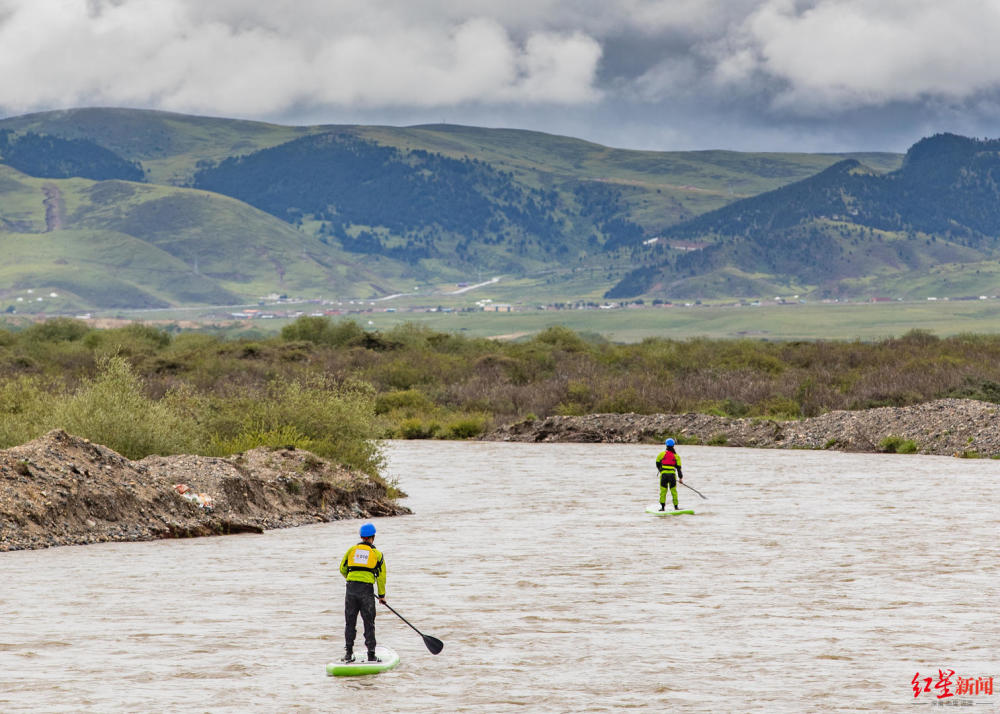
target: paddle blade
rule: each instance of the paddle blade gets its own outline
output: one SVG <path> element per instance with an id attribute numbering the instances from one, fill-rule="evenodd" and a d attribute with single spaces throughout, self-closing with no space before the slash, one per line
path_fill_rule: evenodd
<path id="1" fill-rule="evenodd" d="M 430 652 L 435 655 L 439 654 L 443 648 L 443 642 L 431 636 L 422 635 L 425 645 Z"/>

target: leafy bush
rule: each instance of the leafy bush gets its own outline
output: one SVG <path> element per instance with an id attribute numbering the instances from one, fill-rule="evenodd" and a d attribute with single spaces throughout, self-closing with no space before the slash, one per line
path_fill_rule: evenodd
<path id="1" fill-rule="evenodd" d="M 429 397 L 418 390 L 412 389 L 398 390 L 379 394 L 375 401 L 375 414 L 383 414 L 398 410 L 405 410 L 411 413 L 416 410 L 426 410 L 432 408 L 433 404 Z"/>
<path id="2" fill-rule="evenodd" d="M 162 330 L 139 323 L 135 323 L 125 327 L 105 330 L 90 330 L 83 339 L 83 343 L 90 349 L 102 355 L 119 354 L 126 356 L 131 356 L 156 353 L 169 345 L 172 339 L 170 334 Z"/>
<path id="3" fill-rule="evenodd" d="M 488 423 L 488 418 L 484 415 L 460 417 L 449 422 L 444 427 L 443 434 L 445 438 L 462 439 L 467 439 L 477 437 L 484 433 L 487 429 Z"/>
<path id="4" fill-rule="evenodd" d="M 374 393 L 370 386 L 355 382 L 338 383 L 324 375 L 308 375 L 298 379 L 276 378 L 265 385 L 261 393 L 228 398 L 215 397 L 205 425 L 216 443 L 227 443 L 243 434 L 281 433 L 283 429 L 294 428 L 300 436 L 310 440 L 309 451 L 372 475 L 377 474 L 384 460 L 379 447 L 372 438 L 375 433 Z"/>
<path id="5" fill-rule="evenodd" d="M 210 450 L 219 456 L 226 456 L 251 450 L 258 447 L 298 449 L 309 451 L 314 450 L 315 444 L 314 440 L 304 435 L 295 426 L 285 426 L 277 429 L 266 430 L 246 430 L 235 436 L 227 439 L 216 436 L 212 437 Z"/>
<path id="6" fill-rule="evenodd" d="M 53 342 L 81 340 L 90 330 L 86 323 L 72 318 L 55 318 L 34 324 L 26 328 L 19 336 L 27 341 Z"/>
<path id="7" fill-rule="evenodd" d="M 561 402 L 555 406 L 554 411 L 555 414 L 561 416 L 582 416 L 588 413 L 585 406 L 577 402 L 569 402 Z"/>
<path id="8" fill-rule="evenodd" d="M 301 316 L 291 323 L 283 327 L 281 331 L 281 338 L 286 341 L 305 341 L 320 345 L 336 347 L 361 344 L 365 335 L 365 330 L 353 320 L 343 320 L 334 324 L 329 318 L 317 316 Z"/>
<path id="9" fill-rule="evenodd" d="M 795 419 L 801 416 L 801 409 L 799 404 L 794 399 L 778 397 L 773 397 L 765 401 L 762 405 L 762 412 L 764 416 L 779 419 Z"/>
<path id="10" fill-rule="evenodd" d="M 906 440 L 901 437 L 891 435 L 882 439 L 879 443 L 880 450 L 885 453 L 894 453 L 905 454 L 916 453 L 919 448 L 914 440 Z"/>
<path id="11" fill-rule="evenodd" d="M 39 436 L 52 427 L 52 388 L 44 386 L 38 377 L 28 376 L 20 376 L 8 381 L 0 382 L 0 448 L 6 448 L 24 443 Z"/>
<path id="12" fill-rule="evenodd" d="M 533 338 L 535 342 L 550 346 L 554 348 L 568 352 L 581 352 L 586 350 L 587 346 L 585 342 L 579 334 L 563 326 L 553 326 L 542 331 Z"/>
<path id="13" fill-rule="evenodd" d="M 196 424 L 174 409 L 169 400 L 153 401 L 144 392 L 144 382 L 124 357 L 115 356 L 100 360 L 98 377 L 87 381 L 74 393 L 59 401 L 54 408 L 53 425 L 64 429 L 68 432 L 106 446 L 131 459 L 137 459 L 152 454 L 168 454 L 199 451 L 203 443 Z"/>
<path id="14" fill-rule="evenodd" d="M 440 429 L 440 425 L 435 422 L 425 422 L 418 418 L 410 418 L 405 420 L 400 424 L 399 431 L 399 435 L 405 439 L 431 439 Z"/>

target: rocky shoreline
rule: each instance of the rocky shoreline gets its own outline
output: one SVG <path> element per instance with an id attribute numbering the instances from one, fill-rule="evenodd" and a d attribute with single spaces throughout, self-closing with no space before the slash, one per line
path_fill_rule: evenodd
<path id="1" fill-rule="evenodd" d="M 112 450 L 57 430 L 29 443 L 0 452 L 0 551 L 6 551 L 114 541 L 132 541 L 251 532 L 343 519 L 406 514 L 411 510 L 396 503 L 385 483 L 298 450 L 259 448 L 227 459 L 186 455 L 128 460 Z"/>
<path id="2" fill-rule="evenodd" d="M 812 418 L 791 421 L 721 417 L 704 414 L 598 414 L 583 416 L 554 416 L 543 419 L 525 420 L 502 427 L 482 438 L 492 441 L 547 442 L 653 443 L 670 435 L 680 443 L 765 448 L 828 449 L 853 452 L 880 452 L 897 450 L 902 442 L 913 442 L 908 449 L 914 453 L 969 457 L 1000 458 L 1000 405 L 976 400 L 944 399 L 908 407 L 884 407 L 859 411 L 834 411 Z"/>

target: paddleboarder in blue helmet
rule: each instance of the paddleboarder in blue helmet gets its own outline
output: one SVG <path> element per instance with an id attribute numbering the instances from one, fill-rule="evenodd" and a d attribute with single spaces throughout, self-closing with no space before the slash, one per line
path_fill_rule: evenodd
<path id="1" fill-rule="evenodd" d="M 340 571 L 346 580 L 345 613 L 345 655 L 342 661 L 349 662 L 354 661 L 353 647 L 357 632 L 357 617 L 360 613 L 364 627 L 364 638 L 367 649 L 367 660 L 372 663 L 381 661 L 376 655 L 375 618 L 376 614 L 375 599 L 375 590 L 377 586 L 379 602 L 385 605 L 386 569 L 383 554 L 372 546 L 376 531 L 374 524 L 366 523 L 360 527 L 359 534 L 362 542 L 350 547 L 345 554 L 340 565 Z"/>
<path id="2" fill-rule="evenodd" d="M 666 498 L 668 490 L 671 496 L 674 510 L 679 510 L 678 496 L 676 485 L 678 479 L 683 483 L 680 455 L 675 452 L 675 440 L 668 437 L 665 441 L 665 450 L 659 453 L 656 459 L 656 464 L 660 479 L 660 489 L 659 502 L 661 511 L 665 510 Z"/>

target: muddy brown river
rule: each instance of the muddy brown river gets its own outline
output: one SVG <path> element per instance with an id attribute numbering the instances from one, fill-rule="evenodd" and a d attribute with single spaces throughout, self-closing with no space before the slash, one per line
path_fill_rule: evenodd
<path id="1" fill-rule="evenodd" d="M 974 712 L 1000 712 L 1000 461 L 905 455 L 881 455 L 680 446 L 687 482 L 709 498 L 680 487 L 681 506 L 696 509 L 696 515 L 661 518 L 643 513 L 656 498 L 655 445 L 388 442 L 389 471 L 407 492 L 414 515 L 374 520 L 388 567 L 388 602 L 420 630 L 445 642 L 444 652 L 433 657 L 417 634 L 385 608 L 378 608 L 377 638 L 401 654 L 400 667 L 379 676 L 330 679 L 324 669 L 343 649 L 343 581 L 336 567 L 362 521 L 345 521 L 250 535 L 0 553 L 0 712 L 595 712 L 917 712 L 947 702 Z"/>

